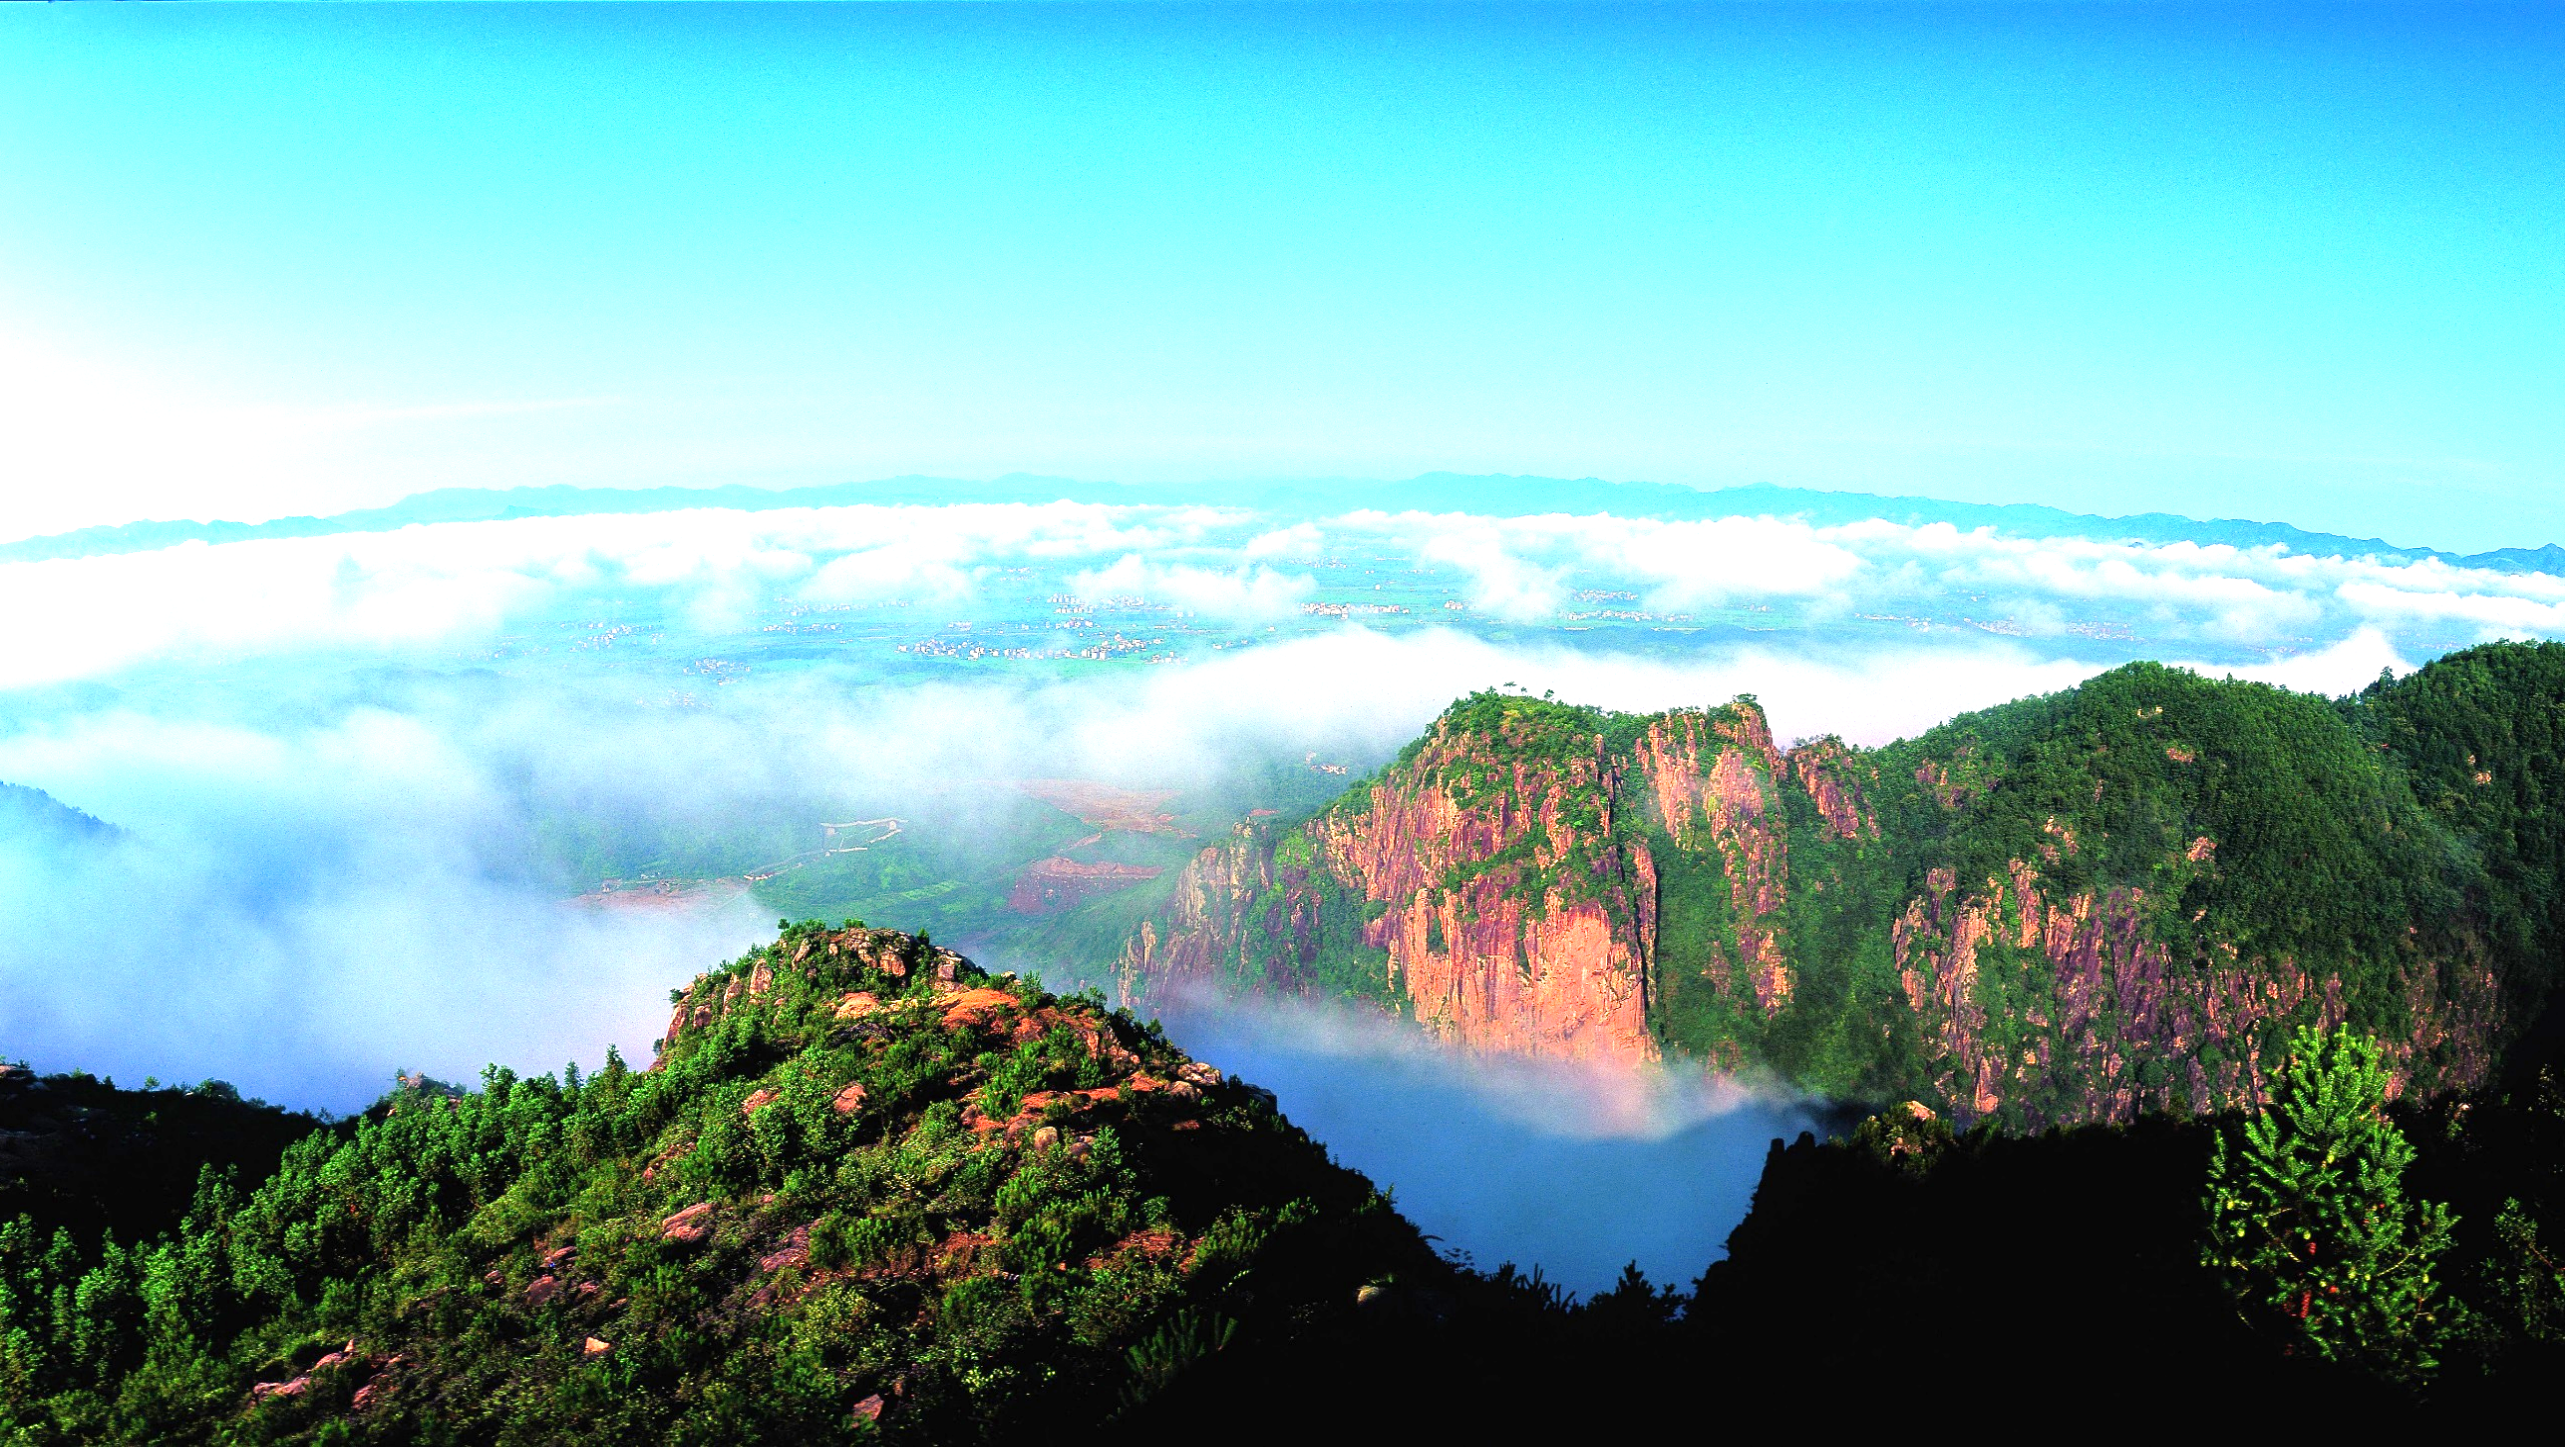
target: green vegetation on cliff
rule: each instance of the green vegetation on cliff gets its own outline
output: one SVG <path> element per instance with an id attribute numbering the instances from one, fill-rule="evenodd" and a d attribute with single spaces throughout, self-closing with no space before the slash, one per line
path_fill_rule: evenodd
<path id="1" fill-rule="evenodd" d="M 908 936 L 805 925 L 681 992 L 686 1015 L 653 1068 L 527 1078 L 493 1067 L 473 1091 L 410 1081 L 358 1120 L 307 1135 L 271 1174 L 207 1169 L 176 1230 L 83 1240 L 24 1218 L 0 1230 L 0 1439 L 18 1442 L 800 1442 L 870 1438 L 960 1442 L 1058 1435 L 1139 1402 L 1198 1355 L 1351 1310 L 1358 1286 L 1441 1265 L 1389 1203 L 1277 1115 L 1269 1095 L 1199 1067 L 1130 1017 L 977 970 Z"/>
<path id="2" fill-rule="evenodd" d="M 2017 1128 L 2166 1109 L 2208 1111 L 2260 1101 L 2292 1030 L 2345 1026 L 2379 1038 L 2398 1082 L 2428 1094 L 2474 1084 L 2546 1009 L 2565 932 L 2565 644 L 2470 648 L 2341 700 L 2134 663 L 2062 692 L 1990 708 L 1877 750 L 1826 741 L 1776 751 L 1750 698 L 1712 710 L 1637 716 L 1489 692 L 1459 700 L 1393 763 L 1301 827 L 1241 837 L 1215 878 L 1265 880 L 1254 900 L 1178 887 L 1190 916 L 1161 915 L 1155 960 L 1187 961 L 1187 929 L 1227 940 L 1230 983 L 1357 991 L 1472 1040 L 1542 1040 L 1637 990 L 1656 1046 L 1730 1066 L 1759 1065 L 1839 1098 L 1929 1100 L 1967 1120 L 1992 1115 Z M 1606 923 L 1621 966 L 1533 938 L 1536 924 L 1576 907 Z M 1629 976 L 1608 999 L 1542 978 L 1602 980 L 1617 968 Z M 1125 981 L 1150 984 L 1127 951 Z M 1511 930 L 1472 930 L 1501 913 Z"/>

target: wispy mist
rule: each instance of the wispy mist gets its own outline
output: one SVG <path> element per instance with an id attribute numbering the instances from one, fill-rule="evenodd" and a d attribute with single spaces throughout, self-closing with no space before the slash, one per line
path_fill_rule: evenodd
<path id="1" fill-rule="evenodd" d="M 1688 1283 L 1723 1251 L 1726 1235 L 1747 1212 L 1768 1140 L 1820 1127 L 1823 1105 L 1775 1085 L 1753 1086 L 1679 1064 L 1628 1069 L 1443 1049 L 1372 1011 L 1297 1002 L 1235 1003 L 1195 998 L 1170 1007 L 1165 1018 L 1173 1039 L 1198 1056 L 1274 1091 L 1285 1114 L 1326 1144 L 1337 1159 L 1392 1191 L 1401 1209 L 1443 1244 L 1489 1269 L 1508 1259 L 1582 1294 L 1607 1289 L 1633 1259 L 1657 1282 Z"/>

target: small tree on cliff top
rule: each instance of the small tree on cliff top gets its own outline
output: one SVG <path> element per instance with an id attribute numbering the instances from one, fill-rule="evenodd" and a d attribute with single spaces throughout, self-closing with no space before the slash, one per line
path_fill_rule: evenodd
<path id="1" fill-rule="evenodd" d="M 2357 1365 L 2398 1381 L 2418 1382 L 2436 1368 L 2435 1350 L 2457 1308 L 2444 1301 L 2431 1270 L 2448 1246 L 2453 1219 L 2444 1205 L 2405 1200 L 2401 1180 L 2415 1150 L 2384 1113 L 2389 1079 L 2374 1042 L 2347 1031 L 2299 1030 L 2265 1111 L 2245 1124 L 2237 1141 L 2219 1139 L 2208 1177 L 2209 1240 L 2202 1254 L 2249 1321 L 2324 1359 Z"/>

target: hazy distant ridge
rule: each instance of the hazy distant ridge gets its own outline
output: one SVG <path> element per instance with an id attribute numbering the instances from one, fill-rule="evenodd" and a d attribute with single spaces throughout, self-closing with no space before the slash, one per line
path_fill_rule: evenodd
<path id="1" fill-rule="evenodd" d="M 2241 519 L 2200 520 L 2162 512 L 2107 518 L 2032 504 L 1977 504 L 1758 484 L 1711 490 L 1659 483 L 1431 474 L 1396 483 L 1338 480 L 1268 484 L 1118 484 L 1018 475 L 982 482 L 916 476 L 788 489 L 749 487 L 442 489 L 416 494 L 388 507 L 263 522 L 152 521 L 85 529 L 0 544 L 0 563 L 150 551 L 198 540 L 213 543 L 393 530 L 420 524 L 721 508 L 746 511 L 862 505 L 1087 502 L 1115 505 L 1218 505 L 1320 516 L 1356 510 L 1455 512 L 1504 517 L 1561 513 L 1685 519 L 1770 514 L 1832 526 L 1871 518 L 1910 525 L 1992 526 L 2010 535 L 2258 547 L 2279 544 L 2299 553 L 2448 563 L 2497 571 L 2565 574 L 2565 548 L 2553 543 L 2460 554 Z"/>
<path id="2" fill-rule="evenodd" d="M 111 839 L 123 831 L 82 811 L 60 803 L 45 792 L 31 787 L 0 782 L 0 839 L 36 841 L 56 844 Z"/>

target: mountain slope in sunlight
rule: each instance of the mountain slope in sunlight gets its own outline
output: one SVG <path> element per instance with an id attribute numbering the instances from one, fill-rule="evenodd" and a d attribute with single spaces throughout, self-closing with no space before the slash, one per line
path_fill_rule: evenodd
<path id="1" fill-rule="evenodd" d="M 2545 1007 L 2565 920 L 2556 882 L 2565 851 L 2564 644 L 2474 648 L 2342 701 L 2134 663 L 2067 691 L 1967 715 L 1917 738 L 1872 751 L 1826 738 L 1778 749 L 1754 700 L 1642 717 L 1488 692 L 1458 702 L 1391 766 L 1297 829 L 1252 825 L 1200 854 L 1121 954 L 1121 988 L 1135 1002 L 1195 987 L 1367 999 L 1469 1045 L 1631 1061 L 1680 1052 L 1729 1069 L 1764 1068 L 1839 1097 L 1927 1100 L 1965 1120 L 1994 1118 L 2015 1126 L 2230 1108 L 2262 1099 L 2269 1043 L 2300 1023 L 2349 1023 L 2386 1041 L 2403 1087 L 2430 1094 L 2476 1084 Z"/>

